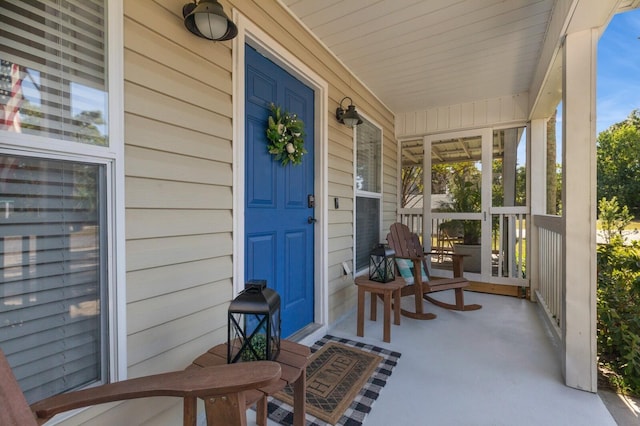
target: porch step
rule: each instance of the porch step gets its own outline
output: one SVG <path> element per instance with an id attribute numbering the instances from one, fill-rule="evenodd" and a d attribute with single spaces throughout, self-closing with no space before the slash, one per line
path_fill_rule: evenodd
<path id="1" fill-rule="evenodd" d="M 618 394 L 609 390 L 599 390 L 598 394 L 616 422 L 618 426 L 634 426 L 640 424 L 640 398 L 636 398 Z"/>

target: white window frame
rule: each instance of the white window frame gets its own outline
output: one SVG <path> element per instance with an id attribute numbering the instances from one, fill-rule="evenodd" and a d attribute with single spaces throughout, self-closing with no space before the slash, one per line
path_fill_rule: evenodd
<path id="1" fill-rule="evenodd" d="M 353 215 L 353 269 L 355 272 L 355 276 L 363 275 L 368 273 L 368 266 L 357 270 L 357 237 L 356 233 L 357 225 L 357 197 L 379 199 L 378 210 L 378 215 L 379 219 L 378 228 L 378 238 L 380 242 L 384 239 L 382 235 L 383 211 L 383 205 L 384 175 L 383 171 L 384 135 L 384 130 L 381 125 L 366 115 L 359 112 L 361 117 L 372 125 L 380 130 L 380 181 L 380 193 L 375 192 L 358 190 L 356 181 L 357 173 L 357 163 L 358 145 L 357 136 L 358 126 L 354 127 L 353 136 L 353 186 L 354 190 Z"/>
<path id="2" fill-rule="evenodd" d="M 111 382 L 127 379 L 126 316 L 126 292 L 125 245 L 125 205 L 124 126 L 123 7 L 122 0 L 108 0 L 106 3 L 107 39 L 108 95 L 108 146 L 101 147 L 40 136 L 1 131 L 0 152 L 4 154 L 93 163 L 106 166 L 107 187 L 106 192 L 107 205 L 106 210 L 107 244 L 105 255 L 107 278 L 107 321 L 108 348 L 109 377 L 104 378 Z M 74 413 L 59 416 L 66 418 Z"/>

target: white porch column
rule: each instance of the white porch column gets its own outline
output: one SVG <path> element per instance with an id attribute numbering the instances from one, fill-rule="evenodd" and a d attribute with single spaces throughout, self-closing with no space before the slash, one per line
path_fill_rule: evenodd
<path id="1" fill-rule="evenodd" d="M 562 206 L 566 233 L 563 241 L 564 277 L 564 286 L 563 372 L 568 386 L 592 392 L 597 392 L 596 333 L 596 146 L 595 138 L 596 70 L 598 32 L 594 28 L 567 34 L 564 46 L 563 63 L 563 112 L 562 116 L 563 142 L 562 146 L 563 182 Z"/>
<path id="2" fill-rule="evenodd" d="M 529 154 L 527 157 L 529 165 L 529 173 L 527 180 L 530 184 L 529 193 L 530 217 L 546 214 L 546 203 L 547 199 L 546 192 L 546 162 L 547 140 L 547 119 L 533 119 L 529 125 Z M 532 301 L 536 301 L 536 292 L 539 288 L 539 260 L 538 251 L 530 248 L 534 247 L 538 248 L 538 231 L 532 220 L 527 220 L 527 238 L 530 242 L 527 246 L 528 271 L 530 271 L 530 292 Z"/>

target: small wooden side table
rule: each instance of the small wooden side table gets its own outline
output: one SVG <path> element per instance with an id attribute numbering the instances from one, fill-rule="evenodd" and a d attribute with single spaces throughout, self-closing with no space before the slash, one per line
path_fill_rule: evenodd
<path id="1" fill-rule="evenodd" d="M 311 355 L 309 347 L 286 340 L 281 340 L 280 352 L 275 361 L 281 365 L 282 372 L 280 380 L 276 384 L 257 390 L 244 391 L 247 408 L 256 403 L 256 422 L 258 426 L 267 426 L 267 396 L 272 395 L 280 391 L 287 385 L 291 384 L 294 390 L 293 401 L 293 426 L 304 426 L 306 421 L 306 367 Z M 223 343 L 212 348 L 194 360 L 188 368 L 205 368 L 211 366 L 227 364 L 227 344 Z M 215 418 L 216 414 L 212 401 L 205 400 L 205 408 L 207 412 L 207 417 Z M 196 412 L 196 398 L 192 399 L 188 404 L 185 398 L 185 410 L 191 410 L 192 414 Z"/>
<path id="2" fill-rule="evenodd" d="M 377 313 L 377 296 L 381 294 L 384 304 L 384 310 L 383 341 L 389 343 L 390 337 L 391 298 L 394 298 L 393 304 L 394 310 L 394 324 L 400 325 L 400 312 L 401 290 L 406 284 L 402 277 L 397 277 L 393 282 L 383 283 L 369 280 L 367 276 L 360 276 L 355 278 L 355 283 L 358 287 L 357 327 L 357 336 L 364 337 L 364 312 L 365 292 L 371 292 L 370 320 L 376 321 Z"/>

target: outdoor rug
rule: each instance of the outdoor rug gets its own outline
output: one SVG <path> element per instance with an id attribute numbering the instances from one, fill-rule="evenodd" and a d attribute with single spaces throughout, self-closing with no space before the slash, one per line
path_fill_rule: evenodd
<path id="1" fill-rule="evenodd" d="M 307 426 L 316 426 L 335 425 L 354 426 L 361 425 L 388 379 L 401 354 L 396 352 L 359 342 L 327 335 L 317 342 L 311 347 L 312 355 L 307 370 Z M 288 386 L 273 398 L 269 398 L 268 415 L 270 419 L 284 425 L 293 424 L 292 401 L 293 390 Z"/>

